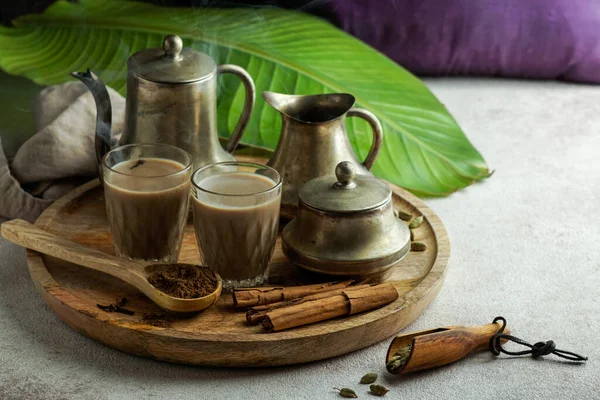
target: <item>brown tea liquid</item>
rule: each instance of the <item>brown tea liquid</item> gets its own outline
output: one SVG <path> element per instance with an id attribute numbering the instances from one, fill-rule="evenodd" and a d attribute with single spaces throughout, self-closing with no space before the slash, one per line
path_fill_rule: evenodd
<path id="1" fill-rule="evenodd" d="M 106 209 L 114 243 L 118 254 L 129 258 L 165 262 L 176 262 L 181 246 L 183 232 L 187 218 L 190 188 L 189 173 L 176 173 L 185 170 L 185 166 L 175 161 L 159 158 L 140 158 L 119 163 L 112 167 L 112 171 L 104 172 Z"/>
<path id="2" fill-rule="evenodd" d="M 259 194 L 273 188 L 275 184 L 271 179 L 254 173 L 238 172 L 211 176 L 195 183 L 205 191 L 219 193 L 215 195 L 198 190 L 197 196 L 193 200 L 194 222 L 197 240 L 203 264 L 215 270 L 222 277 L 224 287 L 249 286 L 262 283 L 266 270 L 274 249 L 279 223 L 280 192 Z"/>

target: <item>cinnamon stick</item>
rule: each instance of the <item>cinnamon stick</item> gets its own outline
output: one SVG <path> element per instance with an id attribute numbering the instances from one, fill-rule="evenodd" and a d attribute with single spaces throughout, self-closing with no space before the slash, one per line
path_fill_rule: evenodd
<path id="1" fill-rule="evenodd" d="M 308 301 L 316 300 L 341 294 L 345 291 L 358 290 L 370 287 L 369 283 L 361 285 L 351 286 L 345 288 L 323 292 L 299 298 L 263 305 L 256 306 L 249 309 L 246 314 L 246 320 L 249 325 L 256 325 L 262 322 L 266 316 L 268 311 L 297 304 Z"/>
<path id="2" fill-rule="evenodd" d="M 346 315 L 350 315 L 378 308 L 395 301 L 398 297 L 398 293 L 393 284 L 385 283 L 358 290 L 343 290 L 341 294 L 310 301 L 305 301 L 298 304 L 267 311 L 267 315 L 262 322 L 263 329 L 268 332 L 273 332 L 318 322 Z"/>
<path id="3" fill-rule="evenodd" d="M 352 279 L 345 281 L 341 281 L 309 285 L 290 287 L 267 287 L 259 288 L 237 289 L 233 290 L 233 300 L 235 308 L 246 308 L 261 305 L 289 300 L 328 291 L 345 288 L 354 282 Z"/>

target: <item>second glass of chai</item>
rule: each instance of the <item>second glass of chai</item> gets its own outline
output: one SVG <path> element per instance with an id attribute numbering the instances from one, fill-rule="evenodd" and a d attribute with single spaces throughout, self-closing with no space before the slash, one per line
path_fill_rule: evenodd
<path id="1" fill-rule="evenodd" d="M 223 162 L 204 167 L 196 171 L 192 177 L 192 197 L 195 231 L 200 253 L 201 263 L 217 272 L 223 280 L 223 288 L 230 290 L 237 287 L 251 287 L 260 285 L 265 281 L 269 262 L 273 253 L 278 233 L 282 183 L 278 172 L 270 167 L 258 164 L 241 162 Z"/>
<path id="2" fill-rule="evenodd" d="M 174 146 L 163 144 L 133 144 L 116 148 L 105 155 L 102 163 L 106 208 L 109 223 L 117 254 L 124 257 L 152 262 L 169 263 L 177 262 L 182 243 L 183 235 L 187 219 L 190 194 L 190 180 L 192 169 L 192 159 L 189 153 Z"/>

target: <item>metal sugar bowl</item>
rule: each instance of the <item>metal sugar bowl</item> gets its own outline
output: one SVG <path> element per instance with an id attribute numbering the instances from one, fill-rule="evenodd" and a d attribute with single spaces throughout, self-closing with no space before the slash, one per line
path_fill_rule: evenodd
<path id="1" fill-rule="evenodd" d="M 394 216 L 391 190 L 385 182 L 368 175 L 357 175 L 354 164 L 345 160 L 336 166 L 335 174 L 316 178 L 306 183 L 300 190 L 297 216 L 285 228 L 282 235 L 284 253 L 293 263 L 310 271 L 331 275 L 368 275 L 382 272 L 392 267 L 410 251 L 410 232 L 405 223 Z"/>

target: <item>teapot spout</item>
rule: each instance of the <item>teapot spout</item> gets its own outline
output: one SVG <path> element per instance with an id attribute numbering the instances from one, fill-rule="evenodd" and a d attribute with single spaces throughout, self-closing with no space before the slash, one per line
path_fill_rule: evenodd
<path id="1" fill-rule="evenodd" d="M 85 72 L 72 72 L 70 75 L 80 80 L 86 85 L 93 95 L 95 102 L 97 111 L 95 137 L 95 147 L 97 162 L 101 170 L 101 165 L 102 157 L 110 150 L 110 144 L 112 117 L 112 108 L 109 95 L 105 85 L 98 76 L 89 69 Z"/>

